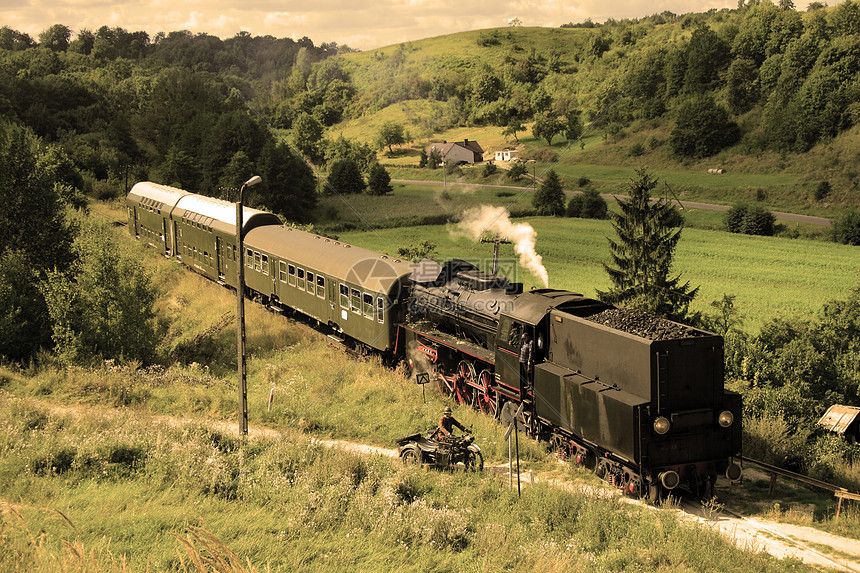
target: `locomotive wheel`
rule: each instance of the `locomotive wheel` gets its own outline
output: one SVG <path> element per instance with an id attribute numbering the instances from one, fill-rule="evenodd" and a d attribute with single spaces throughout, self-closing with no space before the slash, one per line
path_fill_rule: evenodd
<path id="1" fill-rule="evenodd" d="M 458 364 L 456 382 L 456 386 L 454 392 L 455 397 L 460 404 L 472 405 L 473 401 L 473 389 L 471 385 L 475 382 L 476 376 L 474 367 L 470 362 L 463 360 Z"/>
<path id="2" fill-rule="evenodd" d="M 476 401 L 479 409 L 485 414 L 490 416 L 495 419 L 499 414 L 499 399 L 497 393 L 491 388 L 492 374 L 487 370 L 482 370 L 478 376 L 477 383 L 482 389 L 477 391 Z"/>
<path id="3" fill-rule="evenodd" d="M 479 473 L 483 470 L 483 466 L 484 464 L 482 454 L 479 452 L 472 452 L 470 451 L 464 462 L 467 471 L 471 471 Z"/>
<path id="4" fill-rule="evenodd" d="M 423 463 L 423 453 L 419 447 L 412 445 L 403 449 L 400 455 L 401 458 L 406 465 L 419 466 Z"/>

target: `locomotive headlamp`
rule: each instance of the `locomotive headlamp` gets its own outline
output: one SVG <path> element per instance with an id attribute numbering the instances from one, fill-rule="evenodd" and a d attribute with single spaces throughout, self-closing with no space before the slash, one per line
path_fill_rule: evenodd
<path id="1" fill-rule="evenodd" d="M 725 428 L 727 428 L 731 426 L 733 422 L 734 417 L 731 411 L 725 410 L 719 414 L 718 421 L 719 425 Z"/>
<path id="2" fill-rule="evenodd" d="M 660 416 L 654 420 L 653 424 L 653 428 L 656 433 L 661 435 L 665 434 L 669 431 L 670 427 L 670 421 L 666 417 Z"/>

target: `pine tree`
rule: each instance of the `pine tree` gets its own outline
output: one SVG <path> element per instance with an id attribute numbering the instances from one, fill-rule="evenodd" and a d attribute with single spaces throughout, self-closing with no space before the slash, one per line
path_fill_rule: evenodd
<path id="1" fill-rule="evenodd" d="M 376 163 L 371 166 L 368 178 L 367 190 L 370 195 L 384 195 L 393 191 L 393 188 L 390 183 L 391 179 L 389 174 L 383 166 L 377 163 Z"/>
<path id="2" fill-rule="evenodd" d="M 689 306 L 699 288 L 690 289 L 689 281 L 680 285 L 680 275 L 670 278 L 670 271 L 675 248 L 680 238 L 681 230 L 677 224 L 679 217 L 676 208 L 664 199 L 651 200 L 651 193 L 659 181 L 650 176 L 644 168 L 636 172 L 638 179 L 630 182 L 628 200 L 617 199 L 620 211 L 610 213 L 611 222 L 618 236 L 618 242 L 608 239 L 614 266 L 604 265 L 613 285 L 608 291 L 598 291 L 599 298 L 605 302 L 642 310 L 674 320 L 682 320 L 686 317 Z"/>
<path id="3" fill-rule="evenodd" d="M 533 203 L 537 210 L 537 215 L 561 215 L 565 209 L 565 198 L 563 188 L 560 179 L 554 170 L 550 170 L 547 174 L 540 186 L 536 191 L 533 198 Z"/>

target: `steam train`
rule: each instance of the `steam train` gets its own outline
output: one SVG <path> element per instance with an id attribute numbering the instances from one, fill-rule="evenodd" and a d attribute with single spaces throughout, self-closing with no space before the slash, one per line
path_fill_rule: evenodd
<path id="1" fill-rule="evenodd" d="M 243 215 L 245 289 L 249 296 L 276 311 L 301 314 L 327 329 L 332 337 L 361 351 L 375 351 L 408 362 L 416 371 L 428 373 L 445 395 L 510 422 L 520 405 L 524 406 L 516 422 L 535 438 L 549 441 L 561 455 L 593 468 L 597 474 L 625 491 L 655 499 L 682 485 L 700 495 L 709 496 L 719 473 L 738 481 L 742 470 L 734 460 L 741 451 L 741 396 L 724 388 L 722 337 L 632 310 L 623 309 L 567 291 L 544 288 L 523 292 L 523 286 L 458 259 L 441 264 L 427 258 L 416 264 L 282 225 L 276 215 L 245 207 Z M 130 233 L 214 281 L 237 288 L 236 205 L 161 185 L 142 181 L 133 187 L 126 198 Z M 520 368 L 519 353 L 526 332 L 533 341 L 534 369 Z"/>

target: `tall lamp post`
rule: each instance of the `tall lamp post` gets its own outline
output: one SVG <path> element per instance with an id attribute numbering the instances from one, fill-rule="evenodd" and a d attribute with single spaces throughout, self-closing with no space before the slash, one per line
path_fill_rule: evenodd
<path id="1" fill-rule="evenodd" d="M 245 352 L 244 286 L 244 255 L 243 232 L 243 195 L 245 188 L 262 182 L 261 177 L 254 175 L 241 186 L 236 207 L 236 241 L 238 253 L 237 264 L 237 336 L 239 391 L 240 408 L 239 429 L 241 435 L 247 435 L 248 431 L 247 400 L 247 392 Z"/>

